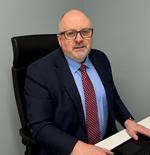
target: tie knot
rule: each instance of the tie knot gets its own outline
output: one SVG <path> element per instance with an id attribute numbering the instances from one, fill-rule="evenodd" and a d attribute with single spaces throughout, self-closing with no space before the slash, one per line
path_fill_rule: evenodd
<path id="1" fill-rule="evenodd" d="M 82 72 L 86 71 L 86 65 L 82 64 L 81 63 L 80 70 Z"/>

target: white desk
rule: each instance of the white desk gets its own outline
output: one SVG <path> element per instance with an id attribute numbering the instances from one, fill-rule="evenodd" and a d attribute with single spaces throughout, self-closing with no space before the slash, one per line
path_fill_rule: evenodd
<path id="1" fill-rule="evenodd" d="M 96 144 L 94 145 L 101 147 L 106 148 L 110 150 L 121 144 L 126 141 L 130 139 L 131 138 L 127 133 L 125 129 L 123 130 L 122 130 L 119 132 L 107 138 Z M 148 128 L 150 128 L 150 116 L 144 119 L 137 123 L 140 124 Z"/>

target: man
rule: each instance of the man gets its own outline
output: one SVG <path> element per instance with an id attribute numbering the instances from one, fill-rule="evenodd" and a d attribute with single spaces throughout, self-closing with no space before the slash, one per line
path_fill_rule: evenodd
<path id="1" fill-rule="evenodd" d="M 25 86 L 25 95 L 27 103 L 27 113 L 29 121 L 29 126 L 31 130 L 32 136 L 36 139 L 39 144 L 39 148 L 38 155 L 48 155 L 52 154 L 57 155 L 110 155 L 114 153 L 106 149 L 98 147 L 93 144 L 117 132 L 115 121 L 116 119 L 126 128 L 129 135 L 135 139 L 139 139 L 137 133 L 141 133 L 150 136 L 150 130 L 136 123 L 122 102 L 118 94 L 113 81 L 110 65 L 108 60 L 104 53 L 97 50 L 92 49 L 92 43 L 93 27 L 91 22 L 85 14 L 79 10 L 70 10 L 61 17 L 59 24 L 58 40 L 61 47 L 50 54 L 34 63 L 28 68 Z M 92 121 L 98 120 L 93 125 L 92 132 L 88 122 L 93 116 L 97 118 Z M 87 102 L 94 105 L 89 112 Z M 84 66 L 85 70 L 83 74 L 81 66 Z M 90 85 L 88 89 L 86 91 L 86 85 Z M 90 84 L 85 84 L 88 80 Z M 90 113 L 90 118 L 88 115 Z"/>

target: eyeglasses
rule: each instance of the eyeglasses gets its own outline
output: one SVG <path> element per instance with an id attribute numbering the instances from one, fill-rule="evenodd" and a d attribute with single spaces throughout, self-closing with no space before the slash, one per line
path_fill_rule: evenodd
<path id="1" fill-rule="evenodd" d="M 64 35 L 65 39 L 70 40 L 74 40 L 77 36 L 78 32 L 81 36 L 81 37 L 86 39 L 87 38 L 91 38 L 93 34 L 93 28 L 85 28 L 83 29 L 79 30 L 81 31 L 73 30 L 69 30 L 62 32 L 61 32 L 57 35 Z"/>

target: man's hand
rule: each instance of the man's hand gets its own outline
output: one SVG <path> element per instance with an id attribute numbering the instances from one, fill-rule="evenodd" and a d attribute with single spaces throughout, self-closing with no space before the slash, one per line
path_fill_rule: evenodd
<path id="1" fill-rule="evenodd" d="M 98 147 L 99 146 L 95 146 L 93 145 L 87 144 L 81 141 L 78 141 L 75 146 L 71 154 L 72 155 L 113 155 L 113 152 L 110 151 L 106 149 Z"/>
<path id="2" fill-rule="evenodd" d="M 138 140 L 138 134 L 142 134 L 147 136 L 150 137 L 150 129 L 147 128 L 141 125 L 136 123 L 134 120 L 128 119 L 127 119 L 124 124 L 126 128 L 127 132 L 133 139 Z"/>

